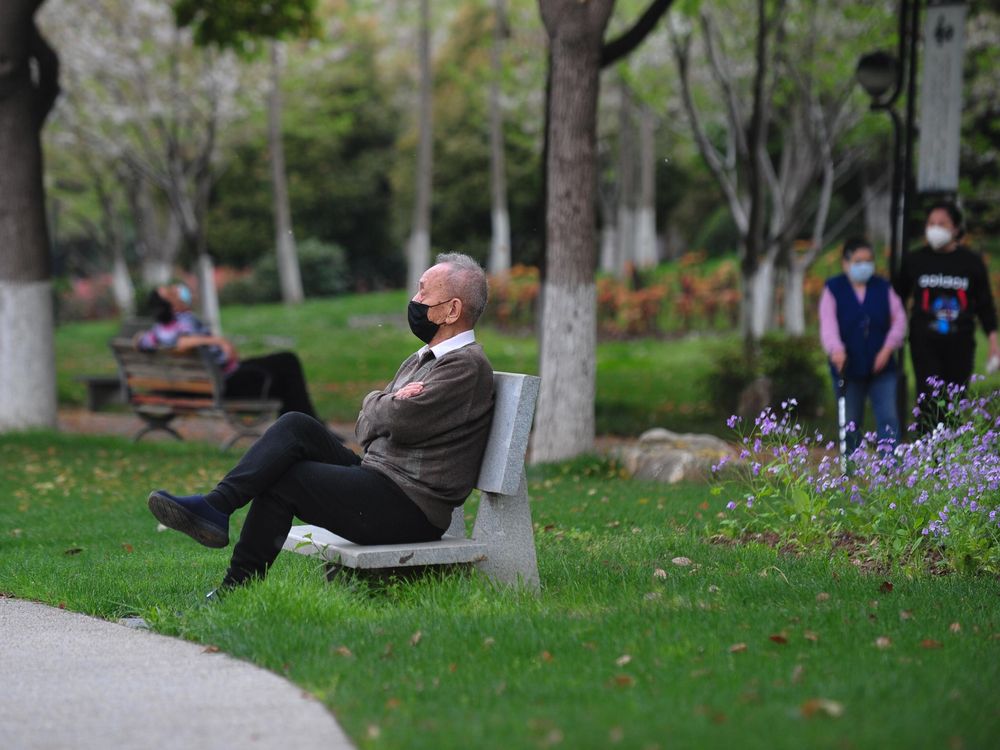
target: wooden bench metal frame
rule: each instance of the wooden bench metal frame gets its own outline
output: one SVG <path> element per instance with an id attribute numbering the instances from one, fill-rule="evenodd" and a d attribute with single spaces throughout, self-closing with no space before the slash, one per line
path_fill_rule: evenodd
<path id="1" fill-rule="evenodd" d="M 471 537 L 466 536 L 464 516 L 461 506 L 454 510 L 450 526 L 440 541 L 414 544 L 360 545 L 352 543 L 319 526 L 294 525 L 282 547 L 286 550 L 319 557 L 333 565 L 368 570 L 436 565 L 471 564 L 491 578 L 509 584 L 519 584 L 537 591 L 540 587 L 524 464 L 528 438 L 531 429 L 540 380 L 535 376 L 497 371 L 494 375 L 495 403 L 492 424 L 476 486 L 482 494 Z"/>
<path id="2" fill-rule="evenodd" d="M 264 426 L 275 419 L 281 408 L 281 401 L 264 397 L 253 399 L 228 399 L 224 397 L 224 376 L 208 347 L 198 347 L 183 353 L 168 349 L 141 351 L 135 348 L 131 339 L 116 338 L 109 343 L 119 368 L 120 378 L 125 390 L 125 400 L 145 424 L 132 438 L 136 442 L 151 431 L 164 431 L 178 439 L 184 439 L 171 424 L 176 417 L 189 414 L 224 418 L 235 433 L 220 445 L 224 451 L 243 437 L 255 438 L 260 435 Z"/>

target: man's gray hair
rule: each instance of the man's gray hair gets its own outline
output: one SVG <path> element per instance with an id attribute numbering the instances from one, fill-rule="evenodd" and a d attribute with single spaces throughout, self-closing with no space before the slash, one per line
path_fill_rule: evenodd
<path id="1" fill-rule="evenodd" d="M 442 253 L 437 256 L 436 264 L 445 264 L 449 265 L 448 282 L 450 292 L 463 301 L 463 316 L 471 327 L 475 324 L 486 307 L 488 296 L 488 283 L 486 274 L 482 267 L 471 257 L 462 253 Z"/>

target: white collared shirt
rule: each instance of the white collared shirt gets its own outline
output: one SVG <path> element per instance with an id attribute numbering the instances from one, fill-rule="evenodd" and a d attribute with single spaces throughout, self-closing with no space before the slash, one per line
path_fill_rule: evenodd
<path id="1" fill-rule="evenodd" d="M 439 358 L 450 352 L 461 348 L 476 341 L 474 331 L 470 329 L 462 332 L 437 344 L 432 347 L 425 345 L 417 351 L 418 356 L 422 356 L 429 348 L 433 353 L 435 358 Z"/>

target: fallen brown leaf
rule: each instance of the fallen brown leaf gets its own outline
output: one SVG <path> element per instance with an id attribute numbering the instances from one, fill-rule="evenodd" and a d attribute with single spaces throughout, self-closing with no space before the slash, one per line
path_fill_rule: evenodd
<path id="1" fill-rule="evenodd" d="M 126 553 L 130 553 L 134 552 L 134 548 L 132 544 L 127 543 L 123 543 L 121 546 Z"/>
<path id="2" fill-rule="evenodd" d="M 960 623 L 956 622 L 952 622 L 949 627 L 949 631 L 954 634 L 960 633 L 962 629 Z"/>
<path id="3" fill-rule="evenodd" d="M 843 705 L 835 701 L 821 698 L 816 698 L 805 701 L 800 708 L 802 715 L 806 718 L 823 715 L 833 718 L 838 718 L 843 715 L 844 710 Z"/>
<path id="4" fill-rule="evenodd" d="M 632 687 L 635 683 L 635 679 L 631 675 L 625 674 L 618 674 L 613 679 L 614 684 L 620 687 Z"/>
<path id="5" fill-rule="evenodd" d="M 623 666 L 631 662 L 632 658 L 629 654 L 624 654 L 617 658 L 615 662 L 617 666 Z"/>
<path id="6" fill-rule="evenodd" d="M 748 647 L 746 643 L 741 642 L 731 645 L 728 649 L 730 653 L 739 653 L 747 651 Z"/>
<path id="7" fill-rule="evenodd" d="M 826 601 L 830 599 L 830 594 L 826 592 L 821 592 L 816 595 L 816 602 L 822 602 Z"/>
<path id="8" fill-rule="evenodd" d="M 884 594 L 892 592 L 894 587 L 892 583 L 888 581 L 883 581 L 879 587 L 879 592 Z"/>
<path id="9" fill-rule="evenodd" d="M 912 618 L 912 611 L 908 610 L 900 610 L 899 614 L 900 620 L 908 620 Z"/>
<path id="10" fill-rule="evenodd" d="M 665 570 L 660 568 L 656 568 L 653 573 L 654 577 L 659 578 L 666 578 L 667 574 Z"/>
<path id="11" fill-rule="evenodd" d="M 773 634 L 769 636 L 769 640 L 773 642 L 778 644 L 783 645 L 787 644 L 788 640 L 786 636 L 782 632 L 777 634 Z"/>
<path id="12" fill-rule="evenodd" d="M 925 639 L 920 642 L 920 647 L 927 649 L 935 649 L 942 648 L 943 644 L 939 641 L 932 639 Z"/>
<path id="13" fill-rule="evenodd" d="M 880 649 L 887 649 L 891 647 L 892 643 L 890 638 L 885 636 L 881 636 L 875 639 L 874 645 Z"/>
<path id="14" fill-rule="evenodd" d="M 216 645 L 210 645 L 203 648 L 203 653 L 216 653 L 220 651 L 220 648 Z"/>
<path id="15" fill-rule="evenodd" d="M 422 632 L 418 630 L 413 634 L 409 640 L 410 646 L 415 646 L 421 641 L 422 637 Z"/>
<path id="16" fill-rule="evenodd" d="M 549 651 L 545 650 L 540 655 L 541 660 L 544 662 L 549 662 L 553 661 L 554 657 Z"/>
<path id="17" fill-rule="evenodd" d="M 692 564 L 692 561 L 686 557 L 680 556 L 678 557 L 674 557 L 671 561 L 674 565 L 681 566 L 688 566 Z"/>
<path id="18" fill-rule="evenodd" d="M 791 678 L 791 682 L 794 684 L 799 684 L 801 681 L 804 674 L 804 666 L 801 664 L 796 664 L 792 671 Z"/>
<path id="19" fill-rule="evenodd" d="M 390 710 L 398 708 L 401 704 L 401 700 L 396 697 L 390 697 L 386 702 L 385 707 Z"/>
<path id="20" fill-rule="evenodd" d="M 818 642 L 819 638 L 818 634 L 810 630 L 805 630 L 803 636 L 805 639 L 815 643 Z"/>
<path id="21" fill-rule="evenodd" d="M 335 649 L 335 653 L 341 656 L 349 658 L 353 656 L 352 651 L 345 645 L 340 645 Z"/>

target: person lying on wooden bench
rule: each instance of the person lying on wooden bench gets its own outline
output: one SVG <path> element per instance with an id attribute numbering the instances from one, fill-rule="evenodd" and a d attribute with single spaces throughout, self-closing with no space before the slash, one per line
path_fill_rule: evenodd
<path id="1" fill-rule="evenodd" d="M 436 264 L 422 274 L 417 292 L 408 305 L 409 329 L 426 344 L 404 361 L 387 387 L 364 397 L 355 431 L 364 451 L 361 457 L 334 439 L 321 423 L 300 413 L 285 414 L 274 423 L 212 491 L 204 495 L 176 496 L 160 489 L 149 494 L 148 507 L 159 521 L 209 547 L 227 547 L 229 515 L 250 502 L 251 506 L 221 585 L 207 595 L 213 600 L 229 589 L 263 577 L 278 555 L 295 517 L 362 545 L 437 541 L 449 526 L 454 508 L 461 505 L 474 487 L 489 434 L 494 401 L 492 365 L 476 340 L 473 328 L 487 302 L 487 278 L 482 268 L 466 254 L 439 254 Z"/>
<path id="2" fill-rule="evenodd" d="M 138 333 L 133 338 L 136 348 L 147 352 L 167 347 L 181 352 L 208 345 L 225 377 L 224 396 L 231 399 L 267 397 L 282 401 L 281 413 L 298 412 L 317 418 L 308 390 L 301 362 L 294 352 L 283 351 L 255 358 L 241 359 L 232 343 L 226 338 L 213 335 L 208 327 L 191 311 L 192 295 L 186 284 L 178 283 L 159 287 L 150 294 L 150 302 L 155 323 L 152 328 Z"/>

